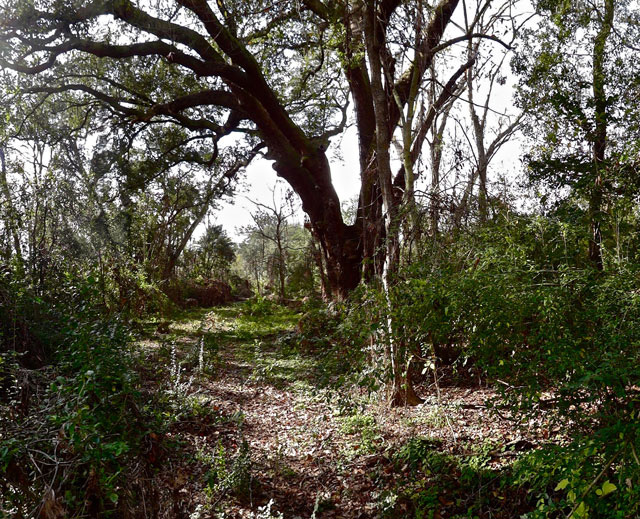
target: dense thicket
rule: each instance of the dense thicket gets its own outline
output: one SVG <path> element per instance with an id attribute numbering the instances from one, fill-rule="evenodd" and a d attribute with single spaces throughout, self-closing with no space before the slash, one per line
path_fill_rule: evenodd
<path id="1" fill-rule="evenodd" d="M 560 436 L 521 458 L 508 475 L 502 474 L 503 484 L 528 492 L 533 510 L 527 517 L 554 517 L 572 512 L 574 517 L 632 517 L 637 514 L 640 471 L 637 453 L 640 434 L 636 416 L 640 410 L 640 352 L 639 244 L 636 238 L 627 239 L 619 260 L 615 254 L 605 254 L 607 269 L 603 272 L 593 265 L 587 254 L 589 238 L 588 213 L 582 209 L 582 219 L 571 221 L 563 212 L 545 216 L 502 212 L 486 224 L 469 228 L 434 244 L 424 244 L 428 253 L 403 269 L 389 295 L 393 307 L 394 340 L 401 349 L 413 382 L 424 381 L 437 396 L 441 386 L 459 384 L 494 388 L 497 395 L 486 404 L 499 416 L 511 421 L 514 429 L 523 433 L 541 422 L 546 430 L 562 431 Z M 354 295 L 352 302 L 338 314 L 317 313 L 306 318 L 302 343 L 313 348 L 329 348 L 333 353 L 327 360 L 327 371 L 339 377 L 327 383 L 340 384 L 347 379 L 374 393 L 393 378 L 393 370 L 384 360 L 385 342 L 372 343 L 372 336 L 384 338 L 388 328 L 388 305 L 384 291 L 370 287 Z M 433 510 L 420 502 L 428 499 L 430 489 L 409 496 L 419 511 Z M 326 338 L 318 344 L 315 340 L 319 331 Z M 338 359 L 347 357 L 352 362 L 345 364 Z"/>

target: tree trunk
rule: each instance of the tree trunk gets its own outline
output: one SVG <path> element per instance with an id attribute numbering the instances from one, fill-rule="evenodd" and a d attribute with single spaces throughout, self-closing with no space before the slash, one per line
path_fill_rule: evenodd
<path id="1" fill-rule="evenodd" d="M 384 212 L 384 224 L 386 247 L 386 254 L 382 282 L 387 308 L 386 328 L 383 333 L 391 365 L 392 379 L 390 404 L 395 405 L 414 405 L 421 401 L 413 391 L 410 378 L 403 372 L 402 365 L 406 349 L 398 341 L 392 314 L 392 304 L 389 292 L 398 270 L 400 257 L 400 220 L 399 201 L 394 194 L 389 149 L 391 138 L 389 108 L 382 80 L 383 66 L 381 59 L 383 44 L 375 30 L 376 12 L 373 7 L 369 6 L 364 18 L 365 37 L 371 74 L 371 87 L 376 126 L 375 143 L 378 180 L 380 187 Z"/>
<path id="2" fill-rule="evenodd" d="M 604 66 L 606 55 L 606 43 L 612 29 L 614 10 L 614 0 L 606 0 L 601 28 L 597 35 L 594 43 L 593 60 L 593 90 L 595 110 L 595 137 L 593 145 L 594 173 L 594 179 L 589 202 L 590 234 L 589 253 L 589 259 L 598 270 L 603 270 L 603 262 L 601 246 L 602 209 L 603 197 L 603 175 L 605 171 L 605 164 L 607 140 L 607 127 L 608 121 L 606 91 L 605 92 L 606 76 Z"/>
<path id="3" fill-rule="evenodd" d="M 279 175 L 289 183 L 302 201 L 302 208 L 309 218 L 309 222 L 318 241 L 325 261 L 328 286 L 331 296 L 338 299 L 344 299 L 360 282 L 360 266 L 362 258 L 362 247 L 360 243 L 358 230 L 355 225 L 346 225 L 343 220 L 339 200 L 331 181 L 329 164 L 323 149 L 312 148 L 312 143 L 308 142 L 309 147 L 297 164 L 287 158 L 277 159 L 273 167 Z"/>
<path id="4" fill-rule="evenodd" d="M 597 173 L 592 190 L 589 205 L 590 233 L 590 237 L 588 255 L 590 261 L 596 269 L 601 270 L 604 268 L 602 255 L 601 244 L 602 239 L 601 228 L 602 202 L 603 198 L 602 193 L 602 177 L 601 173 Z"/>
<path id="5" fill-rule="evenodd" d="M 478 204 L 479 218 L 481 223 L 486 223 L 488 218 L 488 202 L 487 179 L 487 167 L 486 160 L 484 156 L 484 152 L 481 152 L 480 166 L 478 170 L 479 185 L 478 198 Z"/>
<path id="6" fill-rule="evenodd" d="M 312 229 L 311 230 L 310 251 L 319 273 L 321 289 L 321 296 L 323 300 L 328 298 L 329 294 L 327 277 L 326 277 L 322 254 L 317 246 L 317 238 L 314 233 Z M 307 227 L 307 224 L 304 225 Z"/>
<path id="7" fill-rule="evenodd" d="M 384 227 L 383 206 L 375 155 L 376 131 L 376 124 L 371 84 L 365 58 L 361 50 L 364 26 L 361 14 L 362 4 L 356 1 L 351 11 L 344 10 L 344 25 L 346 30 L 343 51 L 345 55 L 344 70 L 354 102 L 354 108 L 358 133 L 358 147 L 361 176 L 361 184 L 356 223 L 360 236 L 362 252 L 361 275 L 366 282 L 381 278 L 384 264 Z"/>
<path id="8" fill-rule="evenodd" d="M 471 67 L 467 72 L 467 87 L 469 102 L 469 107 L 476 147 L 477 159 L 477 175 L 479 179 L 478 204 L 478 208 L 479 218 L 481 223 L 486 223 L 488 216 L 487 170 L 488 166 L 488 162 L 486 154 L 484 139 L 486 118 L 481 120 L 477 114 L 474 99 L 474 89 L 473 76 L 474 72 Z M 473 52 L 470 41 L 469 44 L 469 55 L 471 56 Z"/>
<path id="9" fill-rule="evenodd" d="M 394 384 L 392 394 L 391 393 L 390 405 L 395 407 L 402 406 L 413 406 L 422 404 L 424 400 L 416 394 L 413 385 L 411 374 L 411 366 L 407 366 L 406 373 L 400 373 L 394 377 Z"/>
<path id="10" fill-rule="evenodd" d="M 6 170 L 6 160 L 4 150 L 5 149 L 0 147 L 0 160 L 1 164 L 0 175 L 1 173 L 0 182 L 2 185 L 2 191 L 6 200 L 8 211 L 8 217 L 6 223 L 14 243 L 14 248 L 16 257 L 21 268 L 23 267 L 24 263 L 18 228 L 16 224 L 17 214 L 14 207 L 8 182 Z"/>
<path id="11" fill-rule="evenodd" d="M 281 304 L 284 304 L 286 297 L 286 269 L 285 254 L 283 245 L 281 239 L 280 222 L 278 222 L 276 237 L 276 243 L 278 255 L 278 267 L 279 289 L 279 300 Z"/>

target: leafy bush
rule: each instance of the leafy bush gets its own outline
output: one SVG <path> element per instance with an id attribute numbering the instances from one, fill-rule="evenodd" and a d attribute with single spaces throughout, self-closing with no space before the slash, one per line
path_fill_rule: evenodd
<path id="1" fill-rule="evenodd" d="M 525 489 L 518 489 L 513 483 L 508 470 L 499 471 L 488 468 L 493 448 L 490 444 L 470 445 L 464 454 L 443 454 L 441 442 L 427 437 L 413 437 L 394 453 L 392 460 L 400 476 L 393 489 L 383 493 L 379 504 L 384 517 L 410 517 L 423 518 L 440 517 L 463 518 L 491 517 L 509 519 L 522 516 L 522 512 L 531 509 L 530 498 Z"/>
<path id="2" fill-rule="evenodd" d="M 89 282 L 84 284 L 75 283 L 66 287 L 67 297 L 49 310 L 49 320 L 39 321 L 39 327 L 47 325 L 52 329 L 50 348 L 54 351 L 51 366 L 37 372 L 25 370 L 6 354 L 2 355 L 3 379 L 15 381 L 16 391 L 23 394 L 0 404 L 0 480 L 3 484 L 0 506 L 12 516 L 48 515 L 55 509 L 71 518 L 88 514 L 108 516 L 121 515 L 125 509 L 135 510 L 137 489 L 133 472 L 136 465 L 143 467 L 156 456 L 155 437 L 160 424 L 145 411 L 146 402 L 138 391 L 129 350 L 130 339 L 128 330 L 118 315 L 103 318 L 96 304 L 96 288 Z"/>
<path id="3" fill-rule="evenodd" d="M 215 501 L 219 501 L 224 494 L 232 494 L 244 497 L 249 496 L 251 481 L 251 462 L 248 443 L 246 441 L 242 441 L 235 454 L 229 456 L 222 443 L 218 442 L 217 450 L 211 455 L 203 457 L 210 464 L 210 468 L 205 477 L 210 498 Z"/>
<path id="4" fill-rule="evenodd" d="M 334 340 L 340 321 L 341 316 L 339 312 L 333 311 L 325 306 L 311 306 L 301 317 L 296 326 L 295 337 L 301 349 L 307 351 L 322 351 L 330 348 Z"/>
<path id="5" fill-rule="evenodd" d="M 621 438 L 616 439 L 606 432 L 591 438 L 581 438 L 567 446 L 550 445 L 540 450 L 529 453 L 514 463 L 512 482 L 526 489 L 536 497 L 535 509 L 525 516 L 531 519 L 540 519 L 572 514 L 575 519 L 591 517 L 606 518 L 637 517 L 640 512 L 640 469 L 634 444 Z M 604 443 L 613 441 L 614 445 Z"/>
<path id="6" fill-rule="evenodd" d="M 640 427 L 636 418 L 640 407 L 640 290 L 640 266 L 629 261 L 614 263 L 604 272 L 597 271 L 579 258 L 586 238 L 578 229 L 550 218 L 505 218 L 450 242 L 437 254 L 411 267 L 391 292 L 398 340 L 423 358 L 432 358 L 438 365 L 471 362 L 481 369 L 487 381 L 497 383 L 501 398 L 492 404 L 519 420 L 538 417 L 560 425 L 573 439 L 556 453 L 555 482 L 550 479 L 536 487 L 541 499 L 538 517 L 553 516 L 553 510 L 573 511 L 575 517 L 630 517 L 640 466 L 634 455 L 640 445 Z M 616 507 L 607 505 L 607 497 L 615 492 Z M 554 491 L 558 481 L 567 479 L 566 485 Z"/>
<path id="7" fill-rule="evenodd" d="M 374 453 L 382 438 L 379 431 L 375 418 L 370 415 L 356 413 L 342 419 L 341 431 L 345 434 L 358 436 L 357 448 L 359 453 Z"/>
<path id="8" fill-rule="evenodd" d="M 266 298 L 259 296 L 246 301 L 243 308 L 243 314 L 253 317 L 264 317 L 270 315 L 274 312 L 278 305 L 274 302 Z"/>

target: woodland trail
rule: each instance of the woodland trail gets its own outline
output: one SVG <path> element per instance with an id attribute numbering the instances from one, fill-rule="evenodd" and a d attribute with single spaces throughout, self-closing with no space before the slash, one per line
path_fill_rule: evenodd
<path id="1" fill-rule="evenodd" d="M 383 406 L 369 404 L 361 397 L 350 395 L 354 407 L 341 408 L 339 395 L 318 387 L 320 354 L 303 354 L 285 341 L 299 316 L 286 310 L 264 318 L 246 315 L 241 305 L 191 312 L 141 342 L 147 366 L 157 364 L 166 376 L 161 383 L 149 376 L 149 391 L 162 386 L 176 416 L 162 443 L 179 445 L 177 449 L 168 449 L 154 484 L 169 489 L 164 499 L 172 508 L 158 511 L 160 516 L 191 518 L 357 518 L 400 517 L 385 514 L 385 508 L 398 506 L 393 489 L 406 474 L 407 467 L 398 467 L 395 453 L 412 438 L 425 438 L 442 453 L 451 453 L 483 444 L 486 464 L 500 464 L 499 456 L 494 458 L 489 446 L 517 442 L 522 436 L 510 425 L 485 417 L 484 401 L 487 391 L 443 387 L 440 406 L 432 396 L 418 408 L 389 410 Z M 445 492 L 439 498 L 445 505 L 449 502 Z"/>

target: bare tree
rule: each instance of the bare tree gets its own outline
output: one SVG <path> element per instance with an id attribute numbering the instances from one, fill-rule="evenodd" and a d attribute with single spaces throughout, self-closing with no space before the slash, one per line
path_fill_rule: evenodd
<path id="1" fill-rule="evenodd" d="M 274 246 L 273 266 L 278 278 L 278 290 L 280 302 L 284 302 L 286 298 L 286 288 L 287 260 L 290 247 L 288 236 L 288 230 L 291 217 L 298 211 L 294 200 L 295 194 L 290 189 L 283 192 L 277 184 L 271 190 L 271 205 L 248 199 L 257 209 L 250 213 L 254 224 L 244 228 L 245 234 L 253 234 L 265 241 L 271 242 Z"/>

